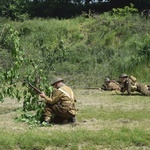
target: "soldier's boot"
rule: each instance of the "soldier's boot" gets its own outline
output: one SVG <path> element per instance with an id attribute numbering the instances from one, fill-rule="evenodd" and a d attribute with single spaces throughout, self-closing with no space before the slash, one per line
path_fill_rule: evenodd
<path id="1" fill-rule="evenodd" d="M 48 123 L 49 123 L 51 118 L 47 116 L 46 115 L 44 121 Z"/>
<path id="2" fill-rule="evenodd" d="M 75 123 L 76 121 L 76 120 L 75 116 L 71 117 L 72 118 L 66 119 L 64 118 L 59 116 L 55 116 L 53 120 L 51 121 L 55 124 L 62 124 Z"/>
<path id="3" fill-rule="evenodd" d="M 147 85 L 148 90 L 150 90 L 150 85 Z"/>
<path id="4" fill-rule="evenodd" d="M 76 121 L 75 115 L 74 117 L 68 119 L 68 123 L 75 123 Z"/>
<path id="5" fill-rule="evenodd" d="M 65 119 L 63 120 L 62 124 L 75 123 L 76 122 L 76 118 L 75 117 L 71 117 L 73 118 Z"/>
<path id="6" fill-rule="evenodd" d="M 44 125 L 50 125 L 50 120 L 51 118 L 47 116 L 43 115 L 42 115 L 40 119 L 40 125 L 44 126 L 42 125 L 46 126 Z"/>
<path id="7" fill-rule="evenodd" d="M 63 124 L 67 123 L 66 120 L 67 119 L 63 119 L 65 118 L 59 116 L 55 116 L 52 121 L 52 123 L 57 124 Z"/>
<path id="8" fill-rule="evenodd" d="M 42 124 L 46 124 L 49 125 L 50 124 L 50 120 L 51 118 L 47 116 L 44 116 L 44 117 L 43 121 L 42 119 L 40 123 Z"/>

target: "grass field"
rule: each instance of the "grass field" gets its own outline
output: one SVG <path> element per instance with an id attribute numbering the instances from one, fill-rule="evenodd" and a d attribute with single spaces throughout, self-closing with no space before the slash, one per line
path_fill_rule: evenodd
<path id="1" fill-rule="evenodd" d="M 53 125 L 45 127 L 38 126 L 30 128 L 29 124 L 23 123 L 19 123 L 15 121 L 15 118 L 21 114 L 20 108 L 22 107 L 22 102 L 19 103 L 15 100 L 9 98 L 5 99 L 4 103 L 0 103 L 0 150 L 65 150 L 104 150 L 118 150 L 122 149 L 129 150 L 150 150 L 150 97 L 141 96 L 137 93 L 135 93 L 131 96 L 127 96 L 119 95 L 114 92 L 109 92 L 97 90 L 83 90 L 76 89 L 75 93 L 78 100 L 76 104 L 77 108 L 79 109 L 77 117 L 77 121 L 75 124 L 59 125 Z"/>

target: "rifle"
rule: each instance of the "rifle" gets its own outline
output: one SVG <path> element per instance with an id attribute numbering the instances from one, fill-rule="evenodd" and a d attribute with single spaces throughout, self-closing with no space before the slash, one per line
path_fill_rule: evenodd
<path id="1" fill-rule="evenodd" d="M 23 81 L 26 82 L 29 84 L 30 88 L 31 87 L 39 94 L 43 93 L 37 88 L 29 82 L 27 81 Z"/>
<path id="2" fill-rule="evenodd" d="M 89 89 L 93 90 L 97 89 L 98 90 L 103 90 L 101 88 L 97 87 L 88 87 L 84 89 L 88 89 L 91 90 Z"/>

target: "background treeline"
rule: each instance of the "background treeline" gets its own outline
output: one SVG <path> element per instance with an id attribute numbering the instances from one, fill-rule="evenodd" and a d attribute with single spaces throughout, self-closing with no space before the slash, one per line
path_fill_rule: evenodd
<path id="1" fill-rule="evenodd" d="M 35 77 L 36 75 L 36 69 L 43 71 L 43 75 L 50 81 L 53 76 L 60 76 L 64 78 L 71 84 L 78 87 L 96 86 L 100 86 L 106 76 L 108 76 L 114 79 L 118 79 L 119 74 L 124 73 L 135 75 L 141 82 L 150 83 L 150 21 L 145 17 L 141 16 L 132 4 L 129 8 L 128 6 L 122 9 L 113 9 L 112 11 L 90 18 L 86 18 L 84 14 L 75 18 L 62 20 L 56 19 L 34 19 L 21 22 L 11 21 L 1 17 L 0 26 L 0 71 L 1 73 L 13 66 L 14 61 L 11 56 L 11 53 L 14 47 L 16 47 L 24 52 L 23 58 L 31 58 L 34 63 L 33 65 L 29 64 L 25 64 L 20 70 L 21 74 L 20 79 L 25 77 L 27 70 L 31 70 L 35 69 Z M 6 25 L 11 25 L 11 34 Z M 32 71 L 28 71 L 29 74 Z"/>
<path id="2" fill-rule="evenodd" d="M 75 17 L 82 14 L 84 11 L 84 13 L 88 13 L 89 15 L 94 13 L 99 14 L 108 11 L 112 10 L 112 8 L 118 8 L 118 7 L 122 8 L 130 5 L 130 3 L 134 4 L 135 6 L 139 11 L 140 12 L 146 10 L 144 9 L 149 9 L 150 3 L 150 1 L 148 0 L 99 0 L 6 0 L 0 0 L 0 16 L 6 17 L 10 18 L 14 20 L 23 20 L 29 18 L 39 17 L 50 18 L 66 18 Z"/>

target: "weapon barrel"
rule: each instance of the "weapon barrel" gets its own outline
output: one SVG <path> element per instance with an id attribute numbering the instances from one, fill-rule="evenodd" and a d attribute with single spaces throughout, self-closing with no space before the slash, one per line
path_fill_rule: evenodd
<path id="1" fill-rule="evenodd" d="M 30 83 L 28 81 L 28 83 L 37 93 L 41 94 L 42 92 L 37 88 Z"/>
<path id="2" fill-rule="evenodd" d="M 101 88 L 97 87 L 88 87 L 84 89 L 94 89 L 92 90 L 96 89 L 101 90 Z"/>

